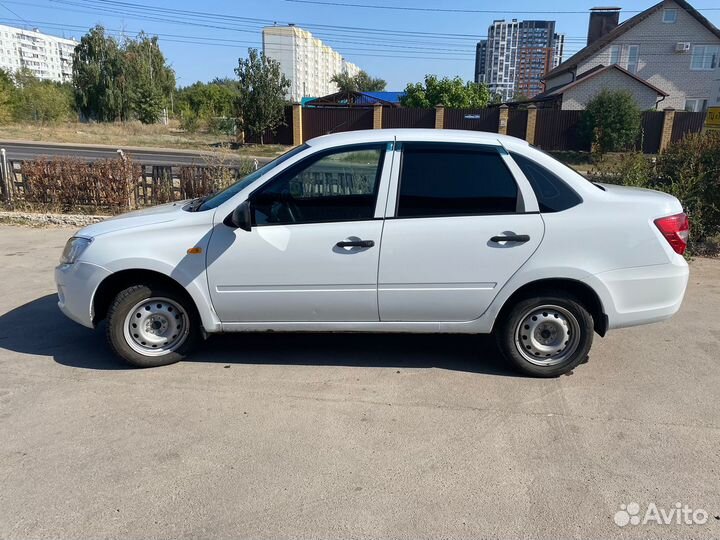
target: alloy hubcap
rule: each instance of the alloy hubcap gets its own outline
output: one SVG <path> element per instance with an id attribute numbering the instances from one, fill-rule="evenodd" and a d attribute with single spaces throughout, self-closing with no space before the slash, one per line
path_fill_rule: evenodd
<path id="1" fill-rule="evenodd" d="M 189 331 L 187 317 L 181 306 L 174 301 L 167 298 L 156 297 L 144 300 L 138 303 L 129 311 L 124 324 L 124 337 L 129 346 L 138 353 L 147 356 L 159 356 L 170 353 L 180 347 L 186 341 Z"/>
<path id="2" fill-rule="evenodd" d="M 515 332 L 515 342 L 518 352 L 530 363 L 541 366 L 548 366 L 560 364 L 570 358 L 577 349 L 580 342 L 580 326 L 575 316 L 567 310 L 558 306 L 547 305 L 531 308 L 522 316 Z"/>

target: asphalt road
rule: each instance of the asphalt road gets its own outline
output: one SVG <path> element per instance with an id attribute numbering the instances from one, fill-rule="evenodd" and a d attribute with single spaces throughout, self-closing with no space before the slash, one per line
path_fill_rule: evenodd
<path id="1" fill-rule="evenodd" d="M 0 140 L 0 148 L 5 148 L 9 160 L 22 160 L 35 159 L 41 157 L 64 156 L 70 156 L 91 161 L 99 159 L 117 158 L 117 148 L 106 146 L 97 146 L 6 141 Z M 195 152 L 187 150 L 151 149 L 132 148 L 124 150 L 127 154 L 131 155 L 136 162 L 144 164 L 161 165 L 188 165 L 205 163 L 210 154 L 206 152 Z M 270 158 L 257 158 L 260 163 L 266 163 Z"/>
<path id="2" fill-rule="evenodd" d="M 720 317 L 720 260 L 698 259 L 692 263 L 690 287 L 681 312 L 670 322 L 612 332 L 596 342 L 589 361 L 570 375 L 553 380 L 526 379 L 506 370 L 490 340 L 468 336 L 290 335 L 225 336 L 212 338 L 190 361 L 152 370 L 129 369 L 109 354 L 102 335 L 67 321 L 56 309 L 51 271 L 71 230 L 0 227 L 0 538 L 492 538 L 720 538 Z M 707 524 L 614 524 L 615 513 L 634 501 L 643 516 L 651 503 L 669 513 L 677 502 L 708 513 Z"/>

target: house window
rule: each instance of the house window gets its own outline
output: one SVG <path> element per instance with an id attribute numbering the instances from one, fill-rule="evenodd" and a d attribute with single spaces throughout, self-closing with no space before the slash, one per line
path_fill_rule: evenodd
<path id="1" fill-rule="evenodd" d="M 638 68 L 639 50 L 639 45 L 629 45 L 628 48 L 627 70 L 632 73 L 636 73 Z"/>
<path id="2" fill-rule="evenodd" d="M 663 10 L 663 15 L 662 22 L 665 23 L 675 23 L 677 20 L 677 9 L 669 8 Z"/>
<path id="3" fill-rule="evenodd" d="M 720 46 L 714 45 L 695 45 L 692 50 L 691 67 L 692 70 L 711 70 L 718 66 L 718 58 L 720 55 Z"/>
<path id="4" fill-rule="evenodd" d="M 610 65 L 617 64 L 620 62 L 620 50 L 621 52 L 620 46 L 616 45 L 614 45 L 610 47 Z"/>
<path id="5" fill-rule="evenodd" d="M 703 112 L 707 110 L 707 104 L 708 100 L 703 98 L 690 98 L 686 99 L 685 106 L 685 110 L 689 112 Z"/>

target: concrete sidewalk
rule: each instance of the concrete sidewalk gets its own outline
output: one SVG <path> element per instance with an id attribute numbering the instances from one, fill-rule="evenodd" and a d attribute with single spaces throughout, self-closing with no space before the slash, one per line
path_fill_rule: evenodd
<path id="1" fill-rule="evenodd" d="M 259 335 L 214 337 L 188 362 L 150 370 L 130 369 L 111 355 L 100 332 L 93 332 L 68 321 L 57 310 L 51 271 L 72 229 L 36 229 L 1 226 L 0 243 L 0 538 L 427 538 L 720 538 L 720 317 L 720 260 L 697 259 L 691 265 L 690 288 L 681 312 L 670 322 L 612 332 L 604 339 L 597 337 L 590 360 L 570 375 L 553 380 L 526 379 L 506 370 L 490 339 L 462 336 L 340 335 Z M 615 525 L 614 515 L 632 501 L 639 504 L 641 515 L 651 503 L 669 512 L 678 503 L 709 513 L 706 525 Z"/>

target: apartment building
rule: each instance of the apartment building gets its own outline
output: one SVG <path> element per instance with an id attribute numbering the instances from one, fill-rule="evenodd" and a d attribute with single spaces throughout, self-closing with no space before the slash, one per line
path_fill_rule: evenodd
<path id="1" fill-rule="evenodd" d="M 267 27 L 263 29 L 263 50 L 266 56 L 279 62 L 282 71 L 291 83 L 287 98 L 294 102 L 298 102 L 304 97 L 319 97 L 337 92 L 338 88 L 331 80 L 336 74 L 345 73 L 355 77 L 360 71 L 360 67 L 344 59 L 341 54 L 313 36 L 310 32 L 293 25 Z"/>
<path id="2" fill-rule="evenodd" d="M 499 94 L 503 101 L 511 100 L 517 93 L 531 98 L 543 91 L 542 77 L 549 71 L 561 63 L 564 50 L 564 35 L 555 33 L 555 21 L 520 21 L 514 19 L 510 21 L 496 20 L 488 27 L 488 38 L 478 43 L 476 51 L 476 81 L 488 84 L 490 91 Z"/>
<path id="3" fill-rule="evenodd" d="M 38 79 L 60 82 L 70 82 L 72 78 L 72 66 L 74 50 L 78 43 L 77 41 L 45 34 L 36 29 L 31 31 L 9 26 L 0 25 L 0 69 L 13 73 L 23 68 L 30 70 Z"/>

